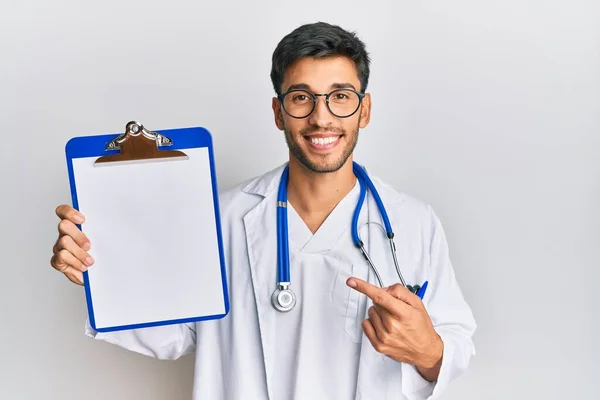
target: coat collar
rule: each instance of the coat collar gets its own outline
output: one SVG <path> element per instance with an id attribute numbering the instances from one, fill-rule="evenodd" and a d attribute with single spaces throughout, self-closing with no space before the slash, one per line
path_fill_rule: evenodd
<path id="1" fill-rule="evenodd" d="M 246 193 L 251 194 L 262 196 L 263 198 L 268 196 L 272 192 L 277 190 L 279 185 L 282 174 L 284 169 L 289 163 L 287 162 L 255 178 L 250 180 L 245 187 L 241 190 Z"/>

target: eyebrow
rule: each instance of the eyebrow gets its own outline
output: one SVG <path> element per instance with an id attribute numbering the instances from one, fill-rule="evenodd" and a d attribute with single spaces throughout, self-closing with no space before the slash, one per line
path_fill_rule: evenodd
<path id="1" fill-rule="evenodd" d="M 332 89 L 339 89 L 350 88 L 356 90 L 356 88 L 350 83 L 334 83 L 329 87 Z M 304 83 L 299 83 L 301 84 L 295 84 L 288 87 L 287 91 L 299 89 L 310 90 L 310 86 L 309 85 Z"/>

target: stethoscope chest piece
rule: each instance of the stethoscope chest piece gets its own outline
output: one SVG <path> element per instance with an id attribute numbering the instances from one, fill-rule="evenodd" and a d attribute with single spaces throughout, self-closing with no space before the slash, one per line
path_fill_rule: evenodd
<path id="1" fill-rule="evenodd" d="M 296 298 L 294 294 L 291 290 L 286 287 L 278 287 L 273 293 L 271 299 L 273 305 L 278 311 L 285 312 L 289 311 L 293 309 L 296 303 Z"/>

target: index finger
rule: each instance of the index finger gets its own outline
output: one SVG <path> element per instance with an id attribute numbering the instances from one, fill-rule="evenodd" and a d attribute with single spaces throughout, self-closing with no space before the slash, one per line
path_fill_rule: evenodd
<path id="1" fill-rule="evenodd" d="M 80 224 L 84 222 L 85 218 L 82 214 L 69 205 L 61 205 L 56 208 L 56 214 L 59 218 L 68 220 L 76 224 Z"/>
<path id="2" fill-rule="evenodd" d="M 410 306 L 401 300 L 394 297 L 385 289 L 380 288 L 358 278 L 351 277 L 347 281 L 348 286 L 368 296 L 373 302 L 375 304 L 383 308 L 392 314 L 398 316 L 404 315 Z"/>

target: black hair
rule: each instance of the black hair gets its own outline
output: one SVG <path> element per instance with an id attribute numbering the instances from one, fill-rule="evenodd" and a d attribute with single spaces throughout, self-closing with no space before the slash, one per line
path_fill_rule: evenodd
<path id="1" fill-rule="evenodd" d="M 287 67 L 299 59 L 304 57 L 323 58 L 337 56 L 345 56 L 354 61 L 361 85 L 360 92 L 365 93 L 368 84 L 370 69 L 370 59 L 364 43 L 357 37 L 355 32 L 350 32 L 338 26 L 323 22 L 301 25 L 288 34 L 278 44 L 272 56 L 271 80 L 276 93 L 281 95 L 281 86 L 284 73 Z"/>

